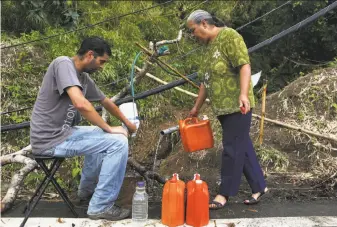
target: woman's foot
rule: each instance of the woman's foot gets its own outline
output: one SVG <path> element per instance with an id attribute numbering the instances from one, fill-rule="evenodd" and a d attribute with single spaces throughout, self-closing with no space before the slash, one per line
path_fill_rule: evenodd
<path id="1" fill-rule="evenodd" d="M 228 196 L 217 195 L 209 204 L 209 209 L 214 210 L 220 209 L 224 207 L 228 200 Z"/>
<path id="2" fill-rule="evenodd" d="M 247 200 L 244 200 L 244 203 L 247 205 L 251 205 L 259 203 L 260 200 L 262 196 L 266 194 L 267 192 L 268 194 L 268 188 L 266 187 L 263 192 L 260 192 L 252 194 L 252 195 L 251 199 Z"/>

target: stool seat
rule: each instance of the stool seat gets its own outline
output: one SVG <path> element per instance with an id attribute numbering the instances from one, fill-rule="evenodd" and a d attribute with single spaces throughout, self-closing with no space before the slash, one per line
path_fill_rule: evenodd
<path id="1" fill-rule="evenodd" d="M 39 155 L 30 154 L 26 156 L 29 157 L 33 159 L 45 160 L 60 159 L 64 159 L 64 157 L 47 156 L 40 155 Z"/>

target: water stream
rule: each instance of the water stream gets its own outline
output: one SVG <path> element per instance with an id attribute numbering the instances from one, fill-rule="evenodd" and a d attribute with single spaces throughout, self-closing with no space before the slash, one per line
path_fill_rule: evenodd
<path id="1" fill-rule="evenodd" d="M 153 165 L 153 169 L 152 170 L 154 174 L 155 171 L 156 162 L 157 158 L 157 155 L 159 148 L 161 142 L 163 138 L 163 135 L 160 134 L 160 135 L 156 149 L 155 154 Z M 154 180 L 152 180 L 151 190 L 153 191 L 154 183 L 153 185 Z"/>

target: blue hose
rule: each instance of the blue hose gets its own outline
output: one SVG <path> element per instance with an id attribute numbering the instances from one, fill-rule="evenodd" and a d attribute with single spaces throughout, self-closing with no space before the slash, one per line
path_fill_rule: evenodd
<path id="1" fill-rule="evenodd" d="M 134 76 L 134 71 L 135 65 L 139 57 L 142 52 L 139 52 L 135 57 L 134 61 L 133 62 L 131 70 L 130 78 L 131 94 L 133 98 L 134 96 L 134 80 L 133 82 Z"/>

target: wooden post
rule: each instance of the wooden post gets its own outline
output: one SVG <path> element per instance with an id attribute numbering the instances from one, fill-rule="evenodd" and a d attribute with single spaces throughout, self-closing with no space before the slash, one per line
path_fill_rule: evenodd
<path id="1" fill-rule="evenodd" d="M 261 115 L 260 128 L 259 141 L 259 145 L 261 146 L 263 141 L 264 129 L 265 110 L 266 100 L 267 83 L 267 80 L 264 80 L 263 90 L 262 95 L 262 100 Z"/>

